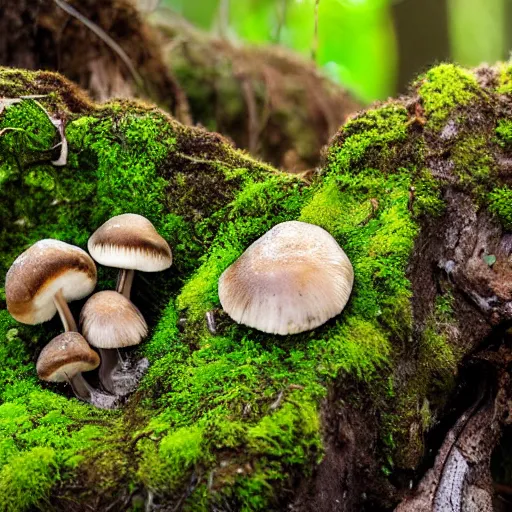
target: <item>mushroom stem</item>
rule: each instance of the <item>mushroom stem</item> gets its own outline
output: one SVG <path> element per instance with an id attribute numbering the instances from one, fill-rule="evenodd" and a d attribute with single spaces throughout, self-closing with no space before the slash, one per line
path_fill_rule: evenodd
<path id="1" fill-rule="evenodd" d="M 68 381 L 72 388 L 74 393 L 78 399 L 91 404 L 99 408 L 106 409 L 113 409 L 118 407 L 117 397 L 105 394 L 92 387 L 85 379 L 82 373 L 78 373 Z"/>
<path id="2" fill-rule="evenodd" d="M 116 287 L 116 291 L 124 296 L 125 298 L 130 299 L 131 289 L 134 277 L 135 270 L 131 269 L 121 269 L 119 273 Z"/>
<path id="3" fill-rule="evenodd" d="M 61 289 L 54 295 L 53 299 L 63 325 L 66 332 L 71 331 L 78 332 L 77 326 L 74 318 L 65 299 Z"/>
<path id="4" fill-rule="evenodd" d="M 82 374 L 83 373 L 79 373 L 67 381 L 71 386 L 76 397 L 86 402 L 91 403 L 91 396 L 96 392 L 85 379 Z"/>
<path id="5" fill-rule="evenodd" d="M 101 364 L 99 370 L 99 378 L 102 385 L 108 392 L 115 394 L 115 391 L 112 376 L 116 369 L 123 363 L 119 351 L 116 349 L 106 349 L 98 348 L 101 360 Z"/>

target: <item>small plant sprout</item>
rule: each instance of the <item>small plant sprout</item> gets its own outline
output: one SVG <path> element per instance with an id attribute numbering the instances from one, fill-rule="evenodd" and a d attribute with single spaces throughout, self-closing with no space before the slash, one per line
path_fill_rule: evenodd
<path id="1" fill-rule="evenodd" d="M 251 245 L 220 277 L 218 288 L 219 297 L 223 308 L 233 320 L 265 332 L 283 335 L 298 333 L 315 328 L 341 312 L 349 299 L 353 283 L 353 269 L 349 259 L 333 237 L 326 231 L 318 226 L 296 221 L 278 224 Z"/>

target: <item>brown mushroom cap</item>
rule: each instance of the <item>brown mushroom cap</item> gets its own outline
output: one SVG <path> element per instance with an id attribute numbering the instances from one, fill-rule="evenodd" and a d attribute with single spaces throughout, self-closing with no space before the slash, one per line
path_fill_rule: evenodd
<path id="1" fill-rule="evenodd" d="M 57 310 L 52 297 L 61 289 L 66 302 L 80 299 L 90 294 L 96 285 L 97 275 L 95 263 L 86 252 L 77 247 L 58 240 L 46 239 L 37 242 L 19 256 L 14 262 L 7 273 L 5 283 L 7 309 L 16 320 L 28 324 L 36 324 L 44 322 L 52 318 Z"/>
<path id="2" fill-rule="evenodd" d="M 100 359 L 98 355 L 89 345 L 82 335 L 76 332 L 69 331 L 59 335 L 52 340 L 44 347 L 39 356 L 36 367 L 38 375 L 42 380 L 54 382 L 62 382 L 70 380 L 79 373 L 90 371 L 98 367 L 100 363 Z"/>
<path id="3" fill-rule="evenodd" d="M 341 312 L 348 301 L 353 283 L 353 269 L 349 259 L 333 237 L 326 231 L 318 226 L 296 221 L 278 224 L 250 246 L 220 277 L 218 291 L 222 307 L 235 321 L 266 332 L 283 335 L 297 333 L 315 328 Z"/>
<path id="4" fill-rule="evenodd" d="M 82 310 L 80 316 L 80 324 L 83 335 L 92 346 L 103 349 L 114 349 L 139 344 L 147 334 L 147 325 L 140 312 L 131 301 L 116 291 L 101 291 L 89 298 Z"/>
<path id="5" fill-rule="evenodd" d="M 95 231 L 88 241 L 88 248 L 91 255 L 96 261 L 106 266 L 150 272 L 163 271 L 172 265 L 172 254 L 169 245 L 158 233 L 151 222 L 143 216 L 135 214 L 123 214 L 111 218 Z"/>

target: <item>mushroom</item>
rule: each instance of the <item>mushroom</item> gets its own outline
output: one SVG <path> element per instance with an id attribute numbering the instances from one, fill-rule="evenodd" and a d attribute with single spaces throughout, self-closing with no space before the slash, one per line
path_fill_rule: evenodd
<path id="1" fill-rule="evenodd" d="M 36 367 L 38 375 L 42 380 L 53 382 L 69 382 L 76 396 L 85 401 L 90 402 L 92 396 L 96 391 L 87 382 L 82 375 L 82 372 L 92 371 L 100 365 L 100 359 L 98 355 L 89 345 L 82 335 L 76 332 L 68 331 L 57 336 L 46 345 L 41 352 L 37 361 Z"/>
<path id="2" fill-rule="evenodd" d="M 139 344 L 147 334 L 147 325 L 140 311 L 135 307 L 131 301 L 116 291 L 101 291 L 89 298 L 82 310 L 80 316 L 80 326 L 84 336 L 91 345 L 99 350 L 101 357 L 101 364 L 99 372 L 100 381 L 106 390 L 115 394 L 117 390 L 113 378 L 114 372 L 122 367 L 122 361 L 118 349 L 120 348 Z M 130 389 L 124 389 L 126 393 Z"/>
<path id="3" fill-rule="evenodd" d="M 88 242 L 88 249 L 92 257 L 99 263 L 103 265 L 122 269 L 119 274 L 116 290 L 127 298 L 129 298 L 135 270 L 147 272 L 155 272 L 164 270 L 170 267 L 172 263 L 172 254 L 169 245 L 158 233 L 151 222 L 143 216 L 129 213 L 113 217 L 100 226 L 90 238 Z"/>
<path id="4" fill-rule="evenodd" d="M 84 338 L 78 333 L 76 324 L 67 302 L 83 298 L 92 292 L 96 284 L 97 277 L 95 264 L 89 255 L 78 247 L 54 239 L 46 239 L 37 242 L 16 259 L 7 273 L 5 284 L 7 308 L 11 315 L 20 322 L 32 325 L 48 321 L 58 312 L 66 332 L 53 339 L 42 351 L 37 362 L 38 375 L 44 380 L 59 382 L 69 381 L 77 397 L 88 402 L 92 402 L 99 407 L 112 408 L 114 397 L 99 393 L 86 382 L 80 372 L 95 369 L 101 363 L 98 354 L 91 349 Z"/>
<path id="5" fill-rule="evenodd" d="M 224 271 L 219 280 L 218 293 L 223 308 L 233 320 L 265 332 L 283 335 L 298 333 L 315 328 L 341 312 L 349 299 L 353 283 L 353 268 L 346 254 L 331 235 L 319 226 L 297 221 L 289 221 L 277 225 L 256 241 L 229 267 Z"/>
<path id="6" fill-rule="evenodd" d="M 20 322 L 33 325 L 50 320 L 58 310 L 65 331 L 77 331 L 77 326 L 68 306 L 67 302 L 80 299 L 90 294 L 96 285 L 97 276 L 95 264 L 89 255 L 80 248 L 58 240 L 46 239 L 37 242 L 19 256 L 14 262 L 7 273 L 5 281 L 5 288 L 7 308 L 11 315 Z"/>

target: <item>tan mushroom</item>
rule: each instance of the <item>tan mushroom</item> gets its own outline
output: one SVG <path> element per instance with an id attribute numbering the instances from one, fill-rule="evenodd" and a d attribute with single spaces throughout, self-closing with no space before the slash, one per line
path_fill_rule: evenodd
<path id="1" fill-rule="evenodd" d="M 143 216 L 129 213 L 113 217 L 98 228 L 88 241 L 88 249 L 91 255 L 98 263 L 107 266 L 123 269 L 119 275 L 117 288 L 118 292 L 129 298 L 135 270 L 147 272 L 155 272 L 164 270 L 172 265 L 172 253 L 168 244 L 158 233 L 151 222 Z"/>
<path id="2" fill-rule="evenodd" d="M 100 363 L 100 359 L 97 353 L 92 349 L 84 338 L 78 332 L 66 332 L 57 336 L 44 347 L 39 356 L 36 366 L 38 376 L 43 380 L 51 382 L 69 382 L 73 389 L 77 397 L 85 401 L 90 402 L 92 394 L 96 392 L 85 380 L 81 373 L 93 370 L 98 367 Z"/>
<path id="3" fill-rule="evenodd" d="M 97 276 L 95 264 L 89 255 L 82 249 L 58 240 L 46 239 L 37 242 L 19 256 L 14 262 L 6 275 L 5 286 L 7 309 L 16 320 L 28 324 L 38 324 L 51 319 L 58 311 L 63 324 L 66 331 L 77 331 L 77 326 L 66 302 L 80 299 L 90 294 L 96 285 Z"/>
<path id="4" fill-rule="evenodd" d="M 330 234 L 319 226 L 297 221 L 291 221 L 278 224 L 251 245 L 220 277 L 218 288 L 219 297 L 223 308 L 233 320 L 265 332 L 283 335 L 298 333 L 318 327 L 341 312 L 349 299 L 353 283 L 353 268 L 346 254 Z"/>
<path id="5" fill-rule="evenodd" d="M 118 349 L 139 344 L 147 334 L 147 325 L 139 310 L 135 307 L 131 301 L 116 291 L 101 291 L 89 298 L 82 310 L 80 316 L 80 325 L 83 335 L 91 345 L 99 350 L 101 357 L 101 364 L 99 372 L 100 381 L 105 389 L 112 393 L 116 392 L 112 377 L 114 372 L 121 367 L 122 361 Z"/>

